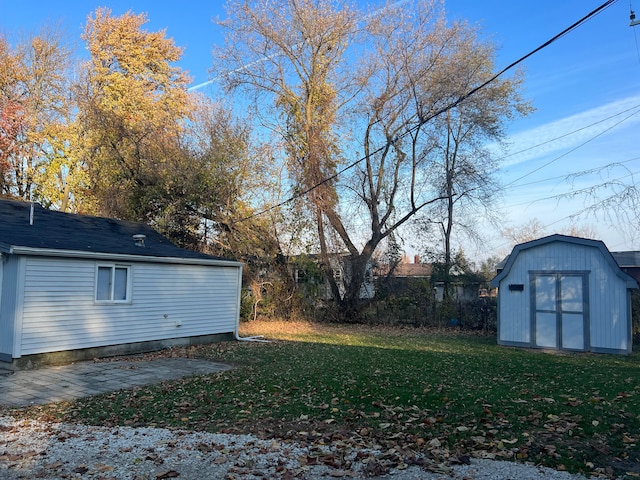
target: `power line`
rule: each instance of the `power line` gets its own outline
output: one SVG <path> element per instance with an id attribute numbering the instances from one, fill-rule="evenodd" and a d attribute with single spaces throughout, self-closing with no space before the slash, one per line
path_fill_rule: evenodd
<path id="1" fill-rule="evenodd" d="M 597 125 L 618 116 L 640 107 L 640 104 L 634 106 L 605 118 L 597 121 L 585 126 L 564 134 L 546 141 L 523 149 L 515 152 L 510 153 L 501 157 L 497 158 L 497 162 L 505 159 L 534 149 L 564 138 Z"/>
<path id="2" fill-rule="evenodd" d="M 614 185 L 624 179 L 638 175 L 640 171 L 631 172 L 623 176 L 594 185 L 577 190 L 536 199 L 509 205 L 505 208 L 511 208 L 524 205 L 529 206 L 539 202 L 550 200 L 558 200 L 572 196 L 574 197 L 584 193 L 588 193 L 593 191 L 597 188 L 602 188 L 610 185 Z"/>
<path id="3" fill-rule="evenodd" d="M 636 110 L 636 111 L 619 121 L 610 127 L 604 130 L 582 143 L 558 156 L 529 172 L 517 178 L 506 185 L 502 188 L 506 188 L 512 186 L 519 181 L 533 174 L 563 158 L 608 132 L 633 116 L 640 113 L 640 110 Z"/>
<path id="4" fill-rule="evenodd" d="M 460 97 L 455 101 L 419 121 L 416 125 L 408 129 L 369 154 L 368 156 L 364 156 L 348 165 L 314 185 L 302 191 L 298 192 L 285 200 L 231 223 L 240 223 L 262 215 L 279 208 L 295 200 L 304 196 L 323 185 L 336 179 L 345 172 L 353 168 L 369 157 L 382 152 L 391 145 L 397 141 L 409 135 L 431 120 L 444 113 L 454 108 L 470 97 L 496 80 L 505 73 L 526 60 L 533 55 L 547 47 L 586 22 L 613 4 L 618 0 L 608 0 L 601 5 L 553 37 L 536 48 L 504 68 L 489 79 Z"/>
<path id="5" fill-rule="evenodd" d="M 637 24 L 637 22 L 635 22 L 635 14 L 630 0 L 630 26 L 632 27 L 634 34 L 635 43 L 639 64 L 640 62 L 640 49 L 638 45 L 638 40 L 636 31 L 635 27 Z"/>
<path id="6" fill-rule="evenodd" d="M 502 187 L 503 190 L 509 189 L 520 188 L 526 186 L 548 182 L 554 180 L 565 180 L 571 177 L 576 177 L 583 176 L 617 166 L 621 166 L 627 163 L 639 160 L 640 156 L 622 161 L 611 162 L 605 165 L 575 172 L 573 172 L 557 176 L 533 181 L 521 184 Z"/>
<path id="7" fill-rule="evenodd" d="M 621 166 L 627 163 L 640 159 L 640 157 L 636 157 L 623 161 L 610 162 L 608 164 L 586 170 L 578 171 L 544 179 L 537 180 L 522 184 L 514 185 L 517 181 L 531 174 L 569 154 L 627 120 L 634 115 L 640 113 L 640 109 L 632 114 L 626 117 L 614 125 L 579 145 L 570 151 L 565 153 L 533 171 L 528 173 L 504 186 L 499 189 L 505 190 L 547 182 L 553 180 L 566 179 L 570 177 L 582 176 L 616 166 Z M 566 137 L 611 119 L 622 114 L 638 108 L 639 104 L 588 125 L 559 136 L 552 139 L 497 159 L 501 160 L 509 156 L 524 152 Z M 478 189 L 478 187 L 470 190 L 471 191 Z"/>

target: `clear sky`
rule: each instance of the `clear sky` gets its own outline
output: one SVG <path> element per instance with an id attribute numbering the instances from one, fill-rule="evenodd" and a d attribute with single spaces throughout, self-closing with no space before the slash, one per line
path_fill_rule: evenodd
<path id="1" fill-rule="evenodd" d="M 629 27 L 630 6 L 637 8 L 640 19 L 640 0 L 619 0 L 594 18 L 528 59 L 522 65 L 526 72 L 525 95 L 536 109 L 534 113 L 509 125 L 509 151 L 498 174 L 505 187 L 503 201 L 495 206 L 503 212 L 503 225 L 517 227 L 536 217 L 549 234 L 569 228 L 573 216 L 598 200 L 580 193 L 570 200 L 557 197 L 570 192 L 584 192 L 593 186 L 616 181 L 638 183 L 640 175 L 640 27 Z M 167 35 L 186 50 L 180 66 L 191 73 L 194 87 L 209 80 L 208 71 L 211 65 L 211 45 L 222 43 L 222 37 L 211 19 L 225 15 L 222 1 L 106 0 L 24 1 L 0 0 L 0 32 L 13 34 L 32 31 L 45 22 L 61 22 L 83 50 L 79 37 L 88 14 L 99 6 L 107 6 L 117 15 L 129 10 L 148 13 L 148 30 L 166 29 Z M 478 0 L 446 0 L 445 6 L 450 18 L 464 18 L 479 25 L 501 47 L 497 67 L 503 68 L 539 46 L 602 4 L 605 0 L 540 0 L 534 1 Z M 588 227 L 613 250 L 640 250 L 640 227 L 623 221 L 608 221 L 605 214 L 591 215 L 573 221 L 579 227 Z M 485 229 L 488 242 L 481 252 L 485 257 L 488 253 L 502 254 L 510 245 L 493 226 Z M 584 172 L 612 165 L 604 171 Z M 564 177 L 575 174 L 570 183 Z M 215 85 L 201 88 L 205 93 Z M 600 198 L 610 194 L 602 190 Z"/>

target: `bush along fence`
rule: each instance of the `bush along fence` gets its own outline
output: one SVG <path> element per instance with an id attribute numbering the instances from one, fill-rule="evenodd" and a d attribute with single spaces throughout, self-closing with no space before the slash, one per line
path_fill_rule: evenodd
<path id="1" fill-rule="evenodd" d="M 454 294 L 443 298 L 442 290 L 432 286 L 427 278 L 396 278 L 393 282 L 377 284 L 375 297 L 363 311 L 362 320 L 367 323 L 374 324 L 423 327 L 454 328 L 492 332 L 496 331 L 496 298 L 486 295 L 480 296 L 481 291 L 476 286 L 466 291 L 465 295 Z M 464 291 L 459 288 L 458 292 Z"/>
<path id="2" fill-rule="evenodd" d="M 447 328 L 470 330 L 492 333 L 497 330 L 497 299 L 495 295 L 488 295 L 480 288 L 475 298 L 440 298 L 428 279 L 396 279 L 392 284 L 376 285 L 376 293 L 374 298 L 364 303 L 359 318 L 354 321 L 377 325 Z M 308 292 L 294 292 L 277 288 L 270 282 L 261 295 L 250 294 L 243 296 L 242 320 L 249 321 L 257 318 L 268 319 L 285 319 L 317 321 L 330 321 L 332 317 L 330 303 Z M 640 290 L 632 293 L 633 338 L 636 345 L 640 345 Z"/>
<path id="3" fill-rule="evenodd" d="M 450 299 L 445 301 L 429 300 L 402 297 L 389 299 L 375 300 L 364 310 L 363 319 L 366 323 L 399 326 L 453 328 L 491 332 L 496 332 L 496 299 L 492 297 L 487 297 L 470 300 L 462 300 Z"/>

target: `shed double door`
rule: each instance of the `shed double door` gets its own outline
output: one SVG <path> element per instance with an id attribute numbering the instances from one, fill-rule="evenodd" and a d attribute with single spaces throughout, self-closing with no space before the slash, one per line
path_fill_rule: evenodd
<path id="1" fill-rule="evenodd" d="M 545 348 L 580 350 L 585 350 L 586 324 L 588 312 L 586 300 L 588 286 L 585 273 L 542 273 L 534 275 L 534 315 L 533 330 L 534 346 Z"/>

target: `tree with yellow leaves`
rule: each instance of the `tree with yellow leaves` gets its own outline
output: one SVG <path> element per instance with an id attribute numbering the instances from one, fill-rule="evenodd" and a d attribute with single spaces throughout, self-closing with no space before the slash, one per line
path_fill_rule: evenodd
<path id="1" fill-rule="evenodd" d="M 64 142 L 58 135 L 68 124 L 71 108 L 68 96 L 71 61 L 71 54 L 64 31 L 54 27 L 44 26 L 37 33 L 29 35 L 12 47 L 6 38 L 0 38 L 0 192 L 4 195 L 27 200 L 37 200 L 47 204 L 55 203 L 58 207 L 59 195 L 52 190 L 39 188 L 40 182 L 48 179 L 53 152 L 52 142 Z"/>
<path id="2" fill-rule="evenodd" d="M 89 185 L 94 203 L 87 206 L 93 213 L 141 221 L 150 220 L 152 206 L 147 203 L 147 191 L 154 188 L 160 176 L 166 174 L 178 145 L 178 138 L 191 112 L 191 103 L 186 87 L 189 80 L 185 72 L 172 65 L 182 56 L 182 49 L 176 46 L 172 39 L 166 37 L 165 31 L 149 32 L 143 29 L 147 15 L 128 12 L 120 16 L 112 16 L 110 10 L 100 7 L 88 19 L 83 36 L 91 56 L 76 91 L 76 98 L 78 102 L 77 137 L 82 147 L 82 161 L 86 166 Z"/>

